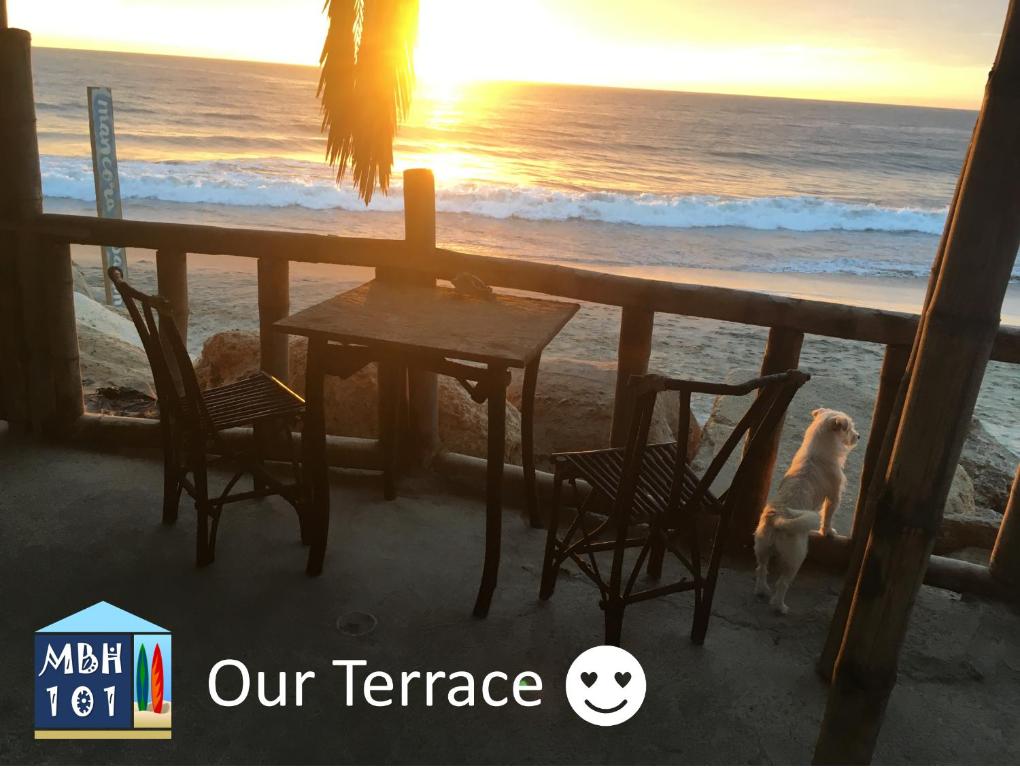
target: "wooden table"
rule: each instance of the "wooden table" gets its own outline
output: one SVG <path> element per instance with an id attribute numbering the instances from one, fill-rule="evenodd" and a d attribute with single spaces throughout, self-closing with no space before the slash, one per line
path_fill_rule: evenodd
<path id="1" fill-rule="evenodd" d="M 303 459 L 309 479 L 312 502 L 308 572 L 313 576 L 321 572 L 328 532 L 329 506 L 323 403 L 323 388 L 325 375 L 349 376 L 372 361 L 379 365 L 380 429 L 387 499 L 395 496 L 399 388 L 408 368 L 432 371 L 460 379 L 477 402 L 488 402 L 488 429 L 486 499 L 486 545 L 482 578 L 474 610 L 476 616 L 486 616 L 497 579 L 501 544 L 502 496 L 505 443 L 505 406 L 510 367 L 524 369 L 521 416 L 522 448 L 528 511 L 532 524 L 538 524 L 533 441 L 534 397 L 541 352 L 578 310 L 578 304 L 498 294 L 478 296 L 443 287 L 414 285 L 390 280 L 375 280 L 301 311 L 274 324 L 277 331 L 309 338 L 306 384 L 307 406 L 302 441 Z"/>

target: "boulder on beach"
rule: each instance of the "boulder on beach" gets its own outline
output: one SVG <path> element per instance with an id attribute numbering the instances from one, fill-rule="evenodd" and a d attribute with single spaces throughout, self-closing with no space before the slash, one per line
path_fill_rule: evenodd
<path id="1" fill-rule="evenodd" d="M 543 359 L 539 370 L 535 400 L 535 443 L 536 459 L 540 466 L 555 452 L 587 450 L 609 447 L 616 378 L 616 364 L 552 357 Z M 649 443 L 674 442 L 679 411 L 677 397 L 667 394 L 658 398 L 649 435 Z M 688 451 L 692 456 L 697 449 L 701 434 L 697 419 L 692 414 L 688 440 Z M 513 404 L 520 408 L 522 391 L 522 376 L 516 370 L 508 397 Z"/>
<path id="2" fill-rule="evenodd" d="M 935 554 L 947 554 L 970 548 L 991 549 L 997 536 L 1001 515 L 989 509 L 976 505 L 976 487 L 971 477 L 962 464 L 957 466 L 944 510 L 942 523 L 939 529 L 934 549 Z"/>
<path id="3" fill-rule="evenodd" d="M 347 379 L 327 376 L 325 390 L 326 429 L 330 434 L 369 438 L 378 435 L 376 370 L 373 364 Z M 486 455 L 487 405 L 474 402 L 458 382 L 448 377 L 439 376 L 439 436 L 444 446 L 451 451 L 481 458 Z M 196 367 L 200 385 L 204 388 L 230 383 L 257 372 L 259 368 L 259 341 L 256 333 L 229 331 L 213 335 L 206 341 Z M 290 384 L 298 393 L 303 394 L 307 356 L 307 340 L 292 338 L 289 350 Z M 516 408 L 508 402 L 506 427 L 507 433 L 505 459 L 518 465 L 521 461 L 520 418 Z"/>
<path id="4" fill-rule="evenodd" d="M 87 400 L 101 389 L 115 391 L 132 391 L 144 397 L 155 397 L 150 367 L 133 323 L 117 312 L 81 293 L 75 293 L 74 299 L 81 373 L 84 392 Z M 103 412 L 116 412 L 115 408 L 104 408 Z M 103 403 L 111 399 L 105 396 Z"/>
<path id="5" fill-rule="evenodd" d="M 1020 458 L 990 433 L 978 418 L 974 418 L 959 461 L 973 480 L 976 506 L 1001 513 L 1005 510 L 1014 477 Z"/>

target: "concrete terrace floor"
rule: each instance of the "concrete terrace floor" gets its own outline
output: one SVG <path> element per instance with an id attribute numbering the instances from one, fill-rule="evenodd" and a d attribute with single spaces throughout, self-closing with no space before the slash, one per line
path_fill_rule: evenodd
<path id="1" fill-rule="evenodd" d="M 383 502 L 379 481 L 372 476 L 334 473 L 330 543 L 323 577 L 307 579 L 294 515 L 277 499 L 235 507 L 221 527 L 217 562 L 205 570 L 193 568 L 194 517 L 186 505 L 175 528 L 159 524 L 161 466 L 153 461 L 21 443 L 0 432 L 0 762 L 337 763 L 809 763 L 827 693 L 813 669 L 839 585 L 836 577 L 806 569 L 791 592 L 792 615 L 779 619 L 752 598 L 748 567 L 724 569 L 706 646 L 689 644 L 690 595 L 642 603 L 628 611 L 624 642 L 645 668 L 649 690 L 642 710 L 625 725 L 601 729 L 578 720 L 566 702 L 562 680 L 576 653 L 601 642 L 601 616 L 593 587 L 577 576 L 564 575 L 551 603 L 537 601 L 538 565 L 545 534 L 528 528 L 514 509 L 506 513 L 500 585 L 488 620 L 470 618 L 482 554 L 482 503 L 431 478 L 406 482 L 400 500 Z M 919 598 L 876 758 L 881 763 L 1016 763 L 1020 758 L 1020 618 L 1015 609 L 924 587 Z M 173 631 L 173 739 L 168 742 L 33 741 L 32 632 L 99 600 L 107 600 Z M 427 709 L 419 692 L 408 709 L 345 705 L 344 676 L 331 659 L 360 659 L 395 676 L 410 670 L 538 672 L 545 683 L 541 707 L 454 708 L 443 697 Z M 206 688 L 210 668 L 228 657 L 270 674 L 270 693 L 278 672 L 315 671 L 301 707 L 262 708 L 252 693 L 243 705 L 228 709 L 215 706 Z M 337 631 L 337 617 L 355 610 L 378 616 L 378 628 L 360 639 Z"/>

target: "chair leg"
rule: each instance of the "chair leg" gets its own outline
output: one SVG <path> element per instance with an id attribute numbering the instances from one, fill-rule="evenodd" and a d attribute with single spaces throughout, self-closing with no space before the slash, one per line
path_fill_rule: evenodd
<path id="1" fill-rule="evenodd" d="M 180 481 L 180 469 L 177 449 L 171 429 L 168 425 L 162 428 L 163 437 L 164 479 L 162 521 L 166 525 L 173 525 L 177 519 L 182 487 Z"/>
<path id="2" fill-rule="evenodd" d="M 696 645 L 702 645 L 706 636 L 723 550 L 727 544 L 731 514 L 730 509 L 725 509 L 721 514 L 713 544 L 709 566 L 700 590 L 696 590 L 696 602 L 694 622 L 691 635 L 692 642 Z"/>
<path id="3" fill-rule="evenodd" d="M 648 560 L 646 574 L 653 579 L 658 579 L 661 577 L 665 550 L 665 532 L 658 524 L 653 524 L 649 533 L 651 538 L 650 543 Z"/>
<path id="4" fill-rule="evenodd" d="M 605 615 L 605 645 L 621 646 L 623 619 L 625 605 L 621 599 L 609 599 L 605 605 L 604 611 Z"/>
<path id="5" fill-rule="evenodd" d="M 553 497 L 551 504 L 543 563 L 539 596 L 541 600 L 548 600 L 554 592 L 559 568 L 557 562 L 557 539 L 563 476 L 557 471 L 554 477 Z"/>
<path id="6" fill-rule="evenodd" d="M 193 470 L 196 499 L 195 503 L 197 515 L 196 548 L 196 565 L 200 568 L 212 563 L 212 554 L 210 550 L 209 526 L 212 509 L 209 501 L 207 468 L 204 450 L 196 450 L 194 459 L 195 465 Z"/>
<path id="7" fill-rule="evenodd" d="M 708 623 L 710 615 L 710 605 L 707 605 L 703 595 L 701 586 L 695 589 L 695 600 L 694 617 L 691 632 L 691 642 L 695 645 L 699 646 L 703 645 L 707 631 Z"/>
<path id="8" fill-rule="evenodd" d="M 253 425 L 253 442 L 254 464 L 259 470 L 264 471 L 265 469 L 264 461 L 267 454 L 268 443 L 270 438 L 268 431 L 267 424 L 259 422 Z M 258 472 L 253 472 L 252 476 L 253 490 L 257 492 L 266 492 L 267 485 Z"/>

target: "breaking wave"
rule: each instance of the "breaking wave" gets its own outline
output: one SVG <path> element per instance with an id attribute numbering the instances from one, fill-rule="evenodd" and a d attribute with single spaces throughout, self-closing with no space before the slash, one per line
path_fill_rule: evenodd
<path id="1" fill-rule="evenodd" d="M 563 190 L 537 187 L 500 186 L 486 183 L 466 183 L 440 188 L 436 194 L 438 211 L 505 219 L 514 218 L 542 221 L 574 220 L 685 229 L 723 227 L 804 232 L 835 231 L 866 231 L 941 234 L 946 209 L 894 208 L 868 203 L 852 203 L 811 196 L 726 197 L 707 195 L 667 195 Z M 339 189 L 333 184 L 329 170 L 320 164 L 276 159 L 169 162 L 124 161 L 119 165 L 123 199 L 141 199 L 180 203 L 281 208 L 295 206 L 318 210 L 361 210 L 365 208 L 349 184 Z M 88 159 L 47 155 L 42 162 L 44 192 L 47 197 L 94 201 L 92 170 Z M 398 181 L 389 196 L 377 195 L 370 209 L 393 212 L 403 208 Z"/>

